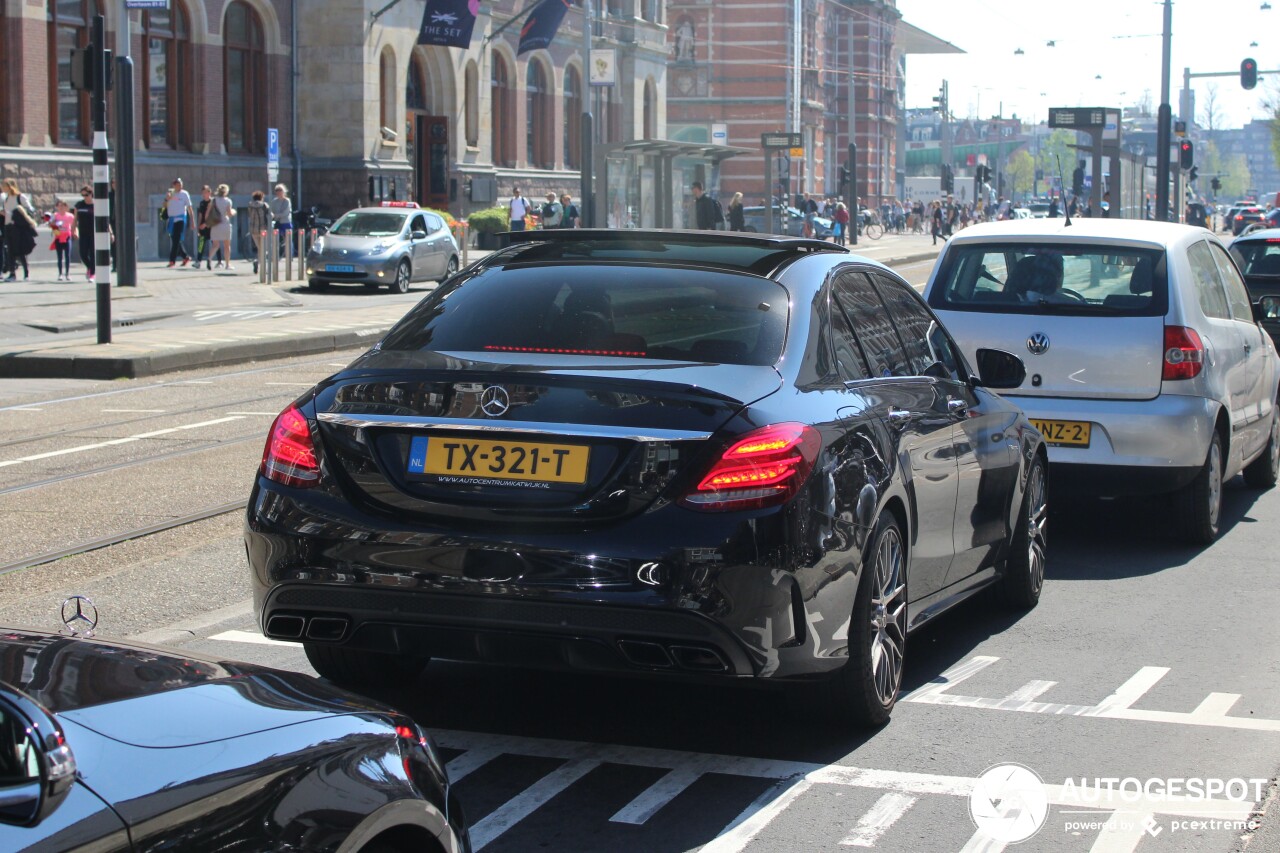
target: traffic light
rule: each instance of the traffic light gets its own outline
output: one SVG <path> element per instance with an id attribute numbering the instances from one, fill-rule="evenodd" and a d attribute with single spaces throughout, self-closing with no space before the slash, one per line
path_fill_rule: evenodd
<path id="1" fill-rule="evenodd" d="M 1193 165 L 1190 169 L 1189 174 L 1189 182 L 1193 183 L 1197 180 L 1198 176 L 1198 167 Z"/>
<path id="2" fill-rule="evenodd" d="M 70 52 L 70 84 L 73 89 L 87 92 L 92 91 L 94 83 L 94 73 L 96 66 L 95 46 L 91 44 L 79 49 L 73 48 Z M 112 52 L 108 50 L 103 50 L 104 58 L 106 65 L 106 77 L 103 88 L 109 91 L 113 88 Z"/>
<path id="3" fill-rule="evenodd" d="M 1072 191 L 1073 195 L 1078 196 L 1083 195 L 1084 185 L 1084 169 L 1078 166 L 1073 173 Z"/>
<path id="4" fill-rule="evenodd" d="M 1211 180 L 1211 186 L 1212 190 L 1216 193 L 1221 190 L 1221 182 L 1218 177 L 1213 177 Z"/>
<path id="5" fill-rule="evenodd" d="M 941 190 L 946 193 L 954 193 L 954 176 L 952 168 L 949 164 L 943 164 L 941 168 Z"/>
<path id="6" fill-rule="evenodd" d="M 1180 169 L 1188 169 L 1192 168 L 1194 159 L 1194 147 L 1192 141 L 1183 139 L 1179 144 L 1180 153 L 1179 158 Z"/>
<path id="7" fill-rule="evenodd" d="M 1240 80 L 1242 88 L 1247 90 L 1251 90 L 1255 88 L 1257 83 L 1257 64 L 1255 60 L 1251 58 L 1247 58 L 1241 61 L 1240 70 Z"/>

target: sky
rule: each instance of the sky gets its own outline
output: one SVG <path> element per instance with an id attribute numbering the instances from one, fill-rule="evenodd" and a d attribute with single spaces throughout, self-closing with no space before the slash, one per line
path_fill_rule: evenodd
<path id="1" fill-rule="evenodd" d="M 1003 115 L 1038 121 L 1046 119 L 1049 107 L 1092 106 L 1131 108 L 1148 90 L 1153 110 L 1160 102 L 1163 17 L 1163 2 L 1152 0 L 1070 0 L 1061 4 L 1044 0 L 896 0 L 904 20 L 963 49 L 966 54 L 912 54 L 906 58 L 908 108 L 930 107 L 943 79 L 948 81 L 952 113 L 959 116 L 995 116 L 1003 105 Z M 1181 0 L 1172 4 L 1170 102 L 1176 120 L 1184 66 L 1195 72 L 1231 72 L 1231 77 L 1191 79 L 1196 96 L 1196 118 L 1202 122 L 1209 86 L 1217 86 L 1218 127 L 1239 128 L 1252 119 L 1268 117 L 1261 103 L 1266 95 L 1280 93 L 1280 74 L 1261 78 L 1253 91 L 1242 90 L 1238 75 L 1241 59 L 1254 57 L 1260 70 L 1280 69 L 1280 0 Z"/>

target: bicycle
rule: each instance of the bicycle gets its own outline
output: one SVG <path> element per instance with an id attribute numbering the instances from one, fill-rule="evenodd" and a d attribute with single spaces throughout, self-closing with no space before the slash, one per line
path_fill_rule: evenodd
<path id="1" fill-rule="evenodd" d="M 877 212 L 871 211 L 866 214 L 863 229 L 863 234 L 871 239 L 876 240 L 880 239 L 884 233 L 884 227 Z"/>

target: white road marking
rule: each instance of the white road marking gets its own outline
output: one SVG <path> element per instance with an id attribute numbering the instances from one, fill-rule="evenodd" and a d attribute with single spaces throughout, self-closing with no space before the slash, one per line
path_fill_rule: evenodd
<path id="1" fill-rule="evenodd" d="M 473 826 L 470 832 L 474 850 L 479 850 L 594 769 L 599 766 L 600 762 L 587 759 L 576 759 L 568 762 L 546 776 L 481 820 Z"/>
<path id="2" fill-rule="evenodd" d="M 1033 700 L 1052 686 L 1055 682 L 1033 681 L 1003 699 L 999 699 L 951 694 L 950 689 L 998 661 L 998 657 L 976 656 L 949 669 L 929 683 L 904 697 L 899 701 L 980 709 L 1128 720 L 1272 732 L 1280 732 L 1280 719 L 1229 716 L 1228 712 L 1240 698 L 1238 694 L 1212 693 L 1192 712 L 1173 712 L 1131 707 L 1170 671 L 1167 667 L 1144 667 L 1111 694 L 1095 705 L 1083 705 L 1039 702 Z"/>
<path id="3" fill-rule="evenodd" d="M 1090 853 L 1133 853 L 1147 833 L 1145 829 L 1145 823 L 1153 818 L 1152 814 L 1130 813 L 1116 813 L 1115 819 L 1107 821 L 1099 833 L 1090 849 Z"/>
<path id="4" fill-rule="evenodd" d="M 201 380 L 187 380 L 174 384 L 189 385 L 210 385 L 215 384 L 213 381 Z M 197 343 L 192 341 L 184 343 Z"/>
<path id="5" fill-rule="evenodd" d="M 961 849 L 959 853 L 1001 853 L 1006 847 L 1005 843 L 992 839 L 981 830 L 977 830 Z"/>
<path id="6" fill-rule="evenodd" d="M 300 647 L 301 643 L 273 639 L 266 637 L 260 633 L 255 631 L 230 630 L 209 637 L 210 640 L 224 641 L 260 645 L 287 647 Z"/>
<path id="7" fill-rule="evenodd" d="M 667 773 L 610 818 L 611 822 L 625 823 L 638 825 L 644 823 L 672 800 L 700 778 L 703 774 L 702 769 L 686 768 L 676 768 Z"/>
<path id="8" fill-rule="evenodd" d="M 100 411 L 107 413 L 165 413 L 167 410 L 157 409 L 143 409 L 121 408 L 105 408 Z"/>
<path id="9" fill-rule="evenodd" d="M 813 785 L 838 785 L 900 794 L 916 798 L 929 793 L 968 798 L 976 778 L 703 753 L 502 735 L 498 736 L 455 730 L 435 730 L 432 735 L 440 746 L 464 751 L 448 767 L 473 770 L 503 753 L 558 759 L 569 762 L 546 778 L 554 777 L 545 790 L 537 783 L 516 799 L 522 799 L 520 812 L 531 813 L 526 807 L 533 799 L 545 800 L 581 777 L 580 768 L 608 763 L 670 770 L 695 775 L 710 773 L 774 780 L 778 783 L 744 810 L 734 822 L 701 850 L 711 853 L 737 853 L 747 847 L 780 813 Z M 1116 789 L 1048 784 L 1044 787 L 1049 805 L 1086 809 L 1099 813 L 1101 819 L 1118 812 L 1126 816 L 1164 815 L 1197 819 L 1245 820 L 1253 810 L 1254 803 L 1216 798 L 1141 795 Z M 490 824 L 477 850 L 514 825 L 510 817 L 516 813 L 503 807 L 503 821 Z M 652 786 L 618 814 L 648 812 L 657 798 L 651 795 Z M 997 853 L 1001 846 L 965 848 Z M 469 762 L 462 761 L 472 749 L 482 753 Z"/>
<path id="10" fill-rule="evenodd" d="M 887 830 L 913 806 L 918 798 L 897 793 L 885 793 L 876 802 L 859 820 L 853 829 L 840 843 L 845 846 L 874 847 Z"/>
<path id="11" fill-rule="evenodd" d="M 134 442 L 163 435 L 220 424 L 241 419 L 240 416 L 230 416 L 203 422 L 163 429 L 112 440 L 62 449 L 0 462 L 0 467 L 4 467 L 39 460 Z"/>
<path id="12" fill-rule="evenodd" d="M 30 407 L 25 407 L 19 408 L 15 407 L 11 407 L 7 409 L 7 411 L 28 412 L 40 412 L 44 410 L 42 408 Z"/>

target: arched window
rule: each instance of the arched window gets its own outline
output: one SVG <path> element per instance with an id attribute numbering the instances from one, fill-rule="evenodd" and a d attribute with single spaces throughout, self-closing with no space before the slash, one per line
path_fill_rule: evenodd
<path id="1" fill-rule="evenodd" d="M 385 128 L 395 128 L 396 100 L 395 71 L 395 59 L 390 47 L 384 47 L 380 55 L 379 94 L 380 111 L 379 115 L 380 127 Z"/>
<path id="2" fill-rule="evenodd" d="M 256 12 L 242 0 L 234 0 L 227 7 L 224 20 L 225 141 L 228 152 L 264 152 L 266 131 L 265 108 L 267 89 L 265 56 L 262 24 Z"/>
<path id="3" fill-rule="evenodd" d="M 503 57 L 494 54 L 491 88 L 492 158 L 494 165 L 510 167 L 515 166 L 514 103 L 507 63 Z"/>
<path id="4" fill-rule="evenodd" d="M 583 104 L 581 77 L 577 69 L 571 66 L 565 69 L 564 88 L 564 164 L 566 168 L 580 168 L 581 156 L 581 135 Z"/>
<path id="5" fill-rule="evenodd" d="M 191 95 L 193 84 L 190 76 L 192 52 L 188 16 L 183 6 L 175 0 L 171 8 L 145 11 L 142 17 L 142 36 L 144 43 L 142 78 L 146 87 L 147 118 L 142 127 L 144 142 L 149 149 L 186 147 L 191 141 Z"/>
<path id="6" fill-rule="evenodd" d="M 416 55 L 411 58 L 410 67 L 405 89 L 407 110 L 427 111 L 426 92 L 426 79 L 420 58 Z"/>
<path id="7" fill-rule="evenodd" d="M 48 0 L 48 34 L 49 66 L 51 70 L 49 77 L 50 126 L 49 133 L 54 144 L 61 145 L 87 144 L 90 140 L 89 93 L 73 89 L 71 85 L 70 55 L 72 50 L 82 48 L 88 44 L 90 35 L 89 27 L 92 16 L 102 13 L 99 4 L 90 0 Z M 11 66 L 8 73 L 16 73 L 17 69 Z"/>
<path id="8" fill-rule="evenodd" d="M 527 123 L 527 158 L 529 165 L 538 168 L 549 169 L 554 167 L 553 136 L 551 132 L 554 122 L 553 96 L 548 83 L 548 76 L 544 65 L 540 62 L 531 60 L 527 66 L 526 103 Z"/>
<path id="9" fill-rule="evenodd" d="M 466 144 L 471 147 L 479 146 L 479 116 L 478 70 L 474 60 L 467 62 L 465 73 L 465 130 Z"/>

